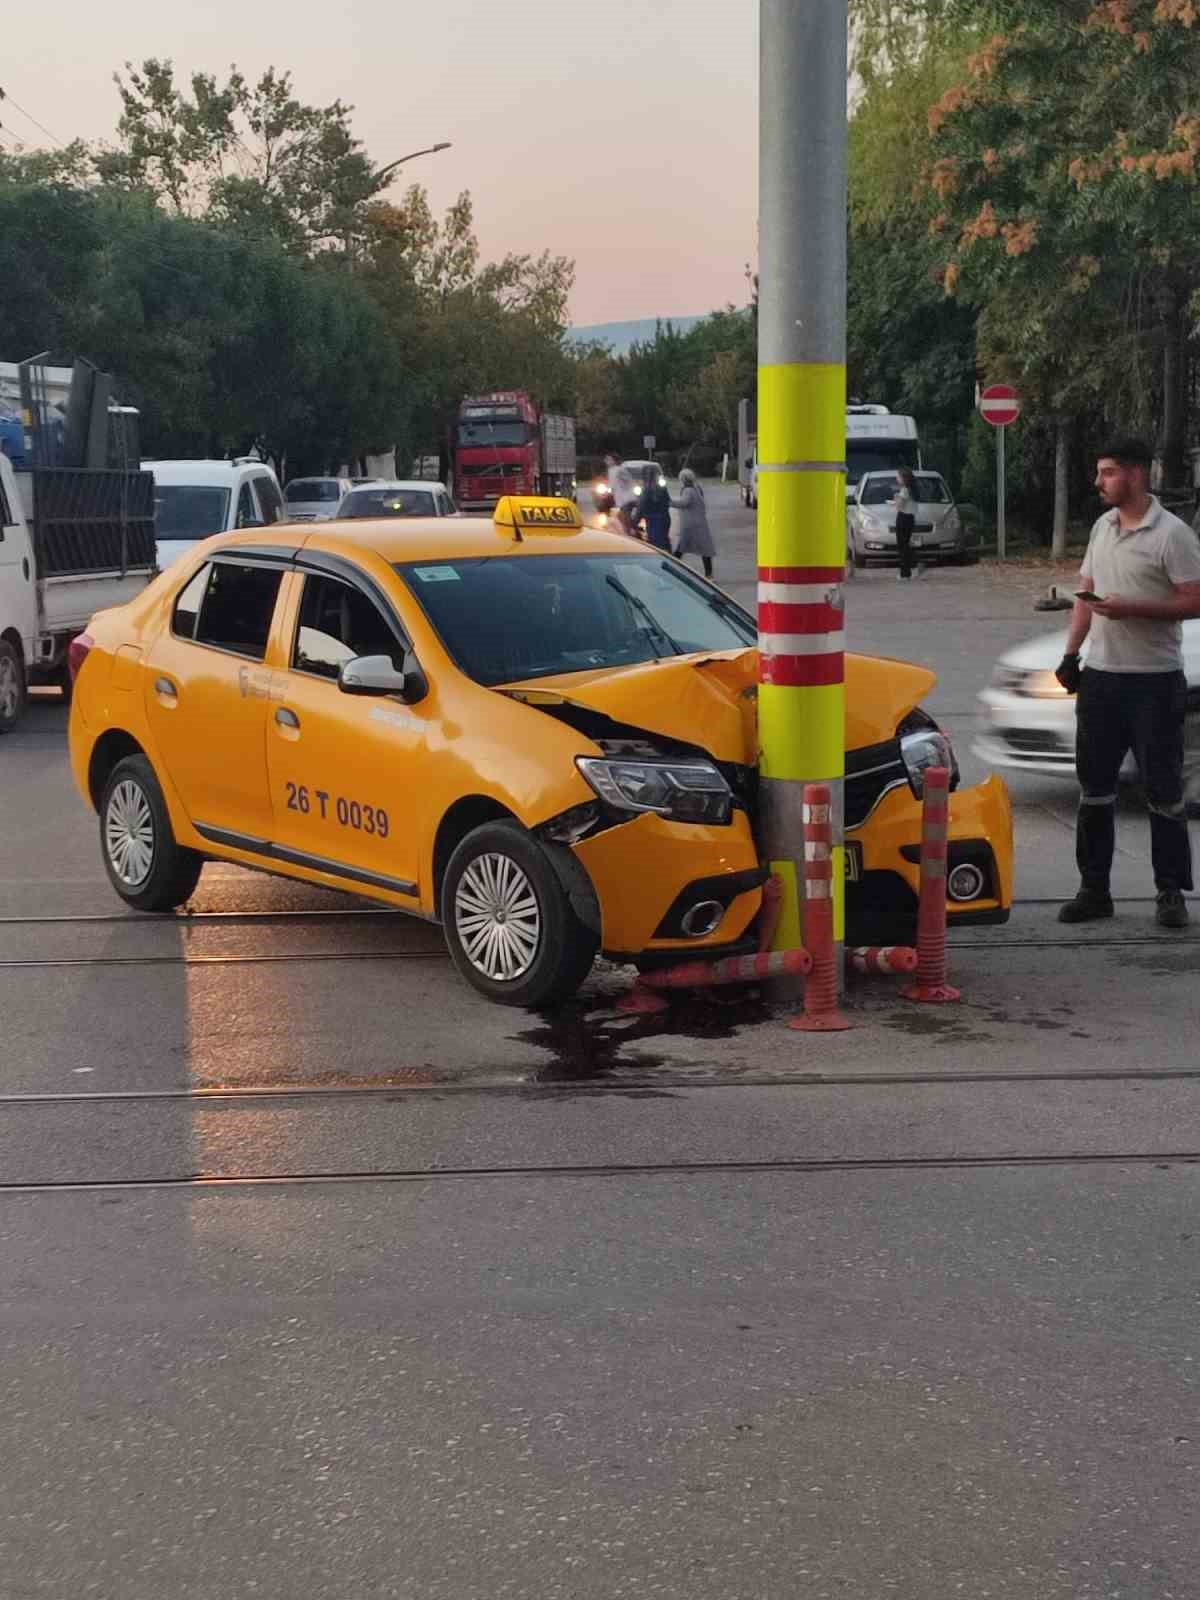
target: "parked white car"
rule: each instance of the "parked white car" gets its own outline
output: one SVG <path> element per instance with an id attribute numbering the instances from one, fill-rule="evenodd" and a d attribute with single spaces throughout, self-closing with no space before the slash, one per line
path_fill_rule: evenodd
<path id="1" fill-rule="evenodd" d="M 458 508 L 442 482 L 426 480 L 371 480 L 358 487 L 351 488 L 343 497 L 336 513 L 337 519 L 411 517 L 436 517 L 458 515 Z"/>
<path id="2" fill-rule="evenodd" d="M 216 460 L 144 461 L 143 466 L 153 474 L 155 482 L 156 530 L 159 569 L 163 570 L 199 540 L 217 533 L 287 521 L 285 502 L 273 469 L 262 461 L 242 458 L 236 461 Z"/>
<path id="3" fill-rule="evenodd" d="M 945 479 L 935 471 L 917 470 L 913 473 L 916 504 L 912 545 L 915 559 L 928 563 L 942 561 L 965 563 L 979 560 L 978 534 L 966 528 Z M 895 562 L 897 558 L 894 524 L 897 477 L 894 470 L 865 472 L 854 486 L 848 485 L 846 509 L 848 556 L 859 569 L 871 562 Z"/>
<path id="4" fill-rule="evenodd" d="M 333 476 L 317 476 L 289 480 L 284 488 L 288 522 L 329 520 L 336 517 L 342 497 L 352 485 L 349 478 Z"/>
<path id="5" fill-rule="evenodd" d="M 1064 630 L 1040 636 L 1005 653 L 996 665 L 990 684 L 980 697 L 981 727 L 973 746 L 976 753 L 992 766 L 1045 775 L 1075 778 L 1075 702 L 1053 676 L 1065 650 L 1067 634 Z M 1189 690 L 1189 713 L 1185 731 L 1185 792 L 1189 802 L 1200 802 L 1200 618 L 1183 622 L 1184 668 Z M 1131 780 L 1136 774 L 1135 764 L 1128 758 L 1122 776 Z M 1086 666 L 1086 644 L 1082 660 Z"/>

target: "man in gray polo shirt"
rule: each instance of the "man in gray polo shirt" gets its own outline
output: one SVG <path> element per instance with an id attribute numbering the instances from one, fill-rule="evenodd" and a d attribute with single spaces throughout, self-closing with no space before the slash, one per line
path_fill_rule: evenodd
<path id="1" fill-rule="evenodd" d="M 1133 750 L 1147 795 L 1159 925 L 1186 928 L 1189 916 L 1182 892 L 1193 888 L 1191 855 L 1183 797 L 1182 770 L 1186 690 L 1182 654 L 1182 619 L 1200 616 L 1200 542 L 1186 524 L 1165 510 L 1149 491 L 1150 449 L 1144 442 L 1126 437 L 1107 446 L 1098 459 L 1097 488 L 1110 509 L 1095 522 L 1081 571 L 1081 591 L 1099 598 L 1075 600 L 1065 656 L 1056 673 L 1061 684 L 1077 696 L 1076 768 L 1081 790 L 1075 849 L 1082 884 L 1075 898 L 1060 909 L 1059 921 L 1072 923 L 1113 916 L 1109 877 L 1115 845 L 1115 814 L 1119 772 L 1128 750 Z M 1079 651 L 1090 637 L 1087 665 L 1081 669 Z"/>

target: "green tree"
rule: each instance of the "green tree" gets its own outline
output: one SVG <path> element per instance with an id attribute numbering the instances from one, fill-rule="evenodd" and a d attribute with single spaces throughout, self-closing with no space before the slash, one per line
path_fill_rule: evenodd
<path id="1" fill-rule="evenodd" d="M 1025 381 L 1064 422 L 1095 393 L 1111 421 L 1144 426 L 1156 418 L 1169 479 L 1182 479 L 1185 436 L 1182 359 L 1190 299 L 1200 273 L 1200 194 L 1197 184 L 1200 126 L 1194 87 L 1200 72 L 1200 11 L 1187 0 L 1009 0 L 983 5 L 955 2 L 989 37 L 929 114 L 936 147 L 927 177 L 941 204 L 939 223 L 946 242 L 944 280 L 948 291 L 990 306 L 991 337 L 1008 345 Z"/>
<path id="2" fill-rule="evenodd" d="M 151 58 L 115 77 L 123 108 L 118 125 L 119 148 L 96 154 L 97 172 L 110 184 L 150 191 L 179 215 L 212 214 L 252 228 L 273 231 L 296 249 L 348 244 L 361 226 L 363 209 L 380 187 L 375 170 L 349 126 L 350 108 L 338 100 L 323 108 L 306 106 L 293 95 L 290 74 L 269 68 L 252 84 L 234 67 L 223 84 L 210 74 L 193 73 L 187 90 L 178 86 L 172 62 Z"/>

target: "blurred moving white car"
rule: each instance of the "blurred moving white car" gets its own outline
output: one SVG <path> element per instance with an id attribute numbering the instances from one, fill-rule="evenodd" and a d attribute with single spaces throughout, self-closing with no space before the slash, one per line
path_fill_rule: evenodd
<path id="1" fill-rule="evenodd" d="M 913 473 L 916 504 L 912 546 L 915 560 L 928 563 L 939 561 L 966 563 L 979 560 L 978 533 L 966 528 L 945 479 L 935 471 L 917 470 Z M 854 486 L 846 486 L 847 553 L 855 566 L 863 569 L 869 562 L 893 562 L 897 560 L 894 501 L 898 486 L 895 470 L 865 472 Z"/>
<path id="2" fill-rule="evenodd" d="M 1053 676 L 1066 648 L 1066 630 L 1040 636 L 1005 653 L 996 665 L 988 688 L 980 695 L 981 725 L 973 750 L 993 767 L 1075 779 L 1075 703 Z M 1188 717 L 1185 729 L 1185 793 L 1189 803 L 1200 803 L 1200 618 L 1183 622 L 1184 669 L 1188 685 Z M 1136 776 L 1136 768 L 1130 756 L 1121 775 L 1129 780 Z M 1082 660 L 1086 666 L 1086 644 Z"/>

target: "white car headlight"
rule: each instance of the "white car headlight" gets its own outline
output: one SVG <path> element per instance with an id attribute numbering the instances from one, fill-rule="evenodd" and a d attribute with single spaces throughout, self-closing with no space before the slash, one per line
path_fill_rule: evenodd
<path id="1" fill-rule="evenodd" d="M 883 526 L 880 520 L 871 513 L 863 512 L 861 515 L 861 527 L 864 532 L 881 532 Z"/>
<path id="2" fill-rule="evenodd" d="M 575 762 L 584 778 L 601 799 L 616 809 L 632 813 L 654 813 L 674 821 L 717 824 L 729 823 L 732 810 L 732 792 L 719 770 L 710 762 L 635 761 L 577 757 Z"/>
<path id="3" fill-rule="evenodd" d="M 1068 693 L 1058 681 L 1052 669 L 1042 669 L 1029 672 L 1016 692 L 1023 695 L 1035 698 L 1066 698 Z"/>

